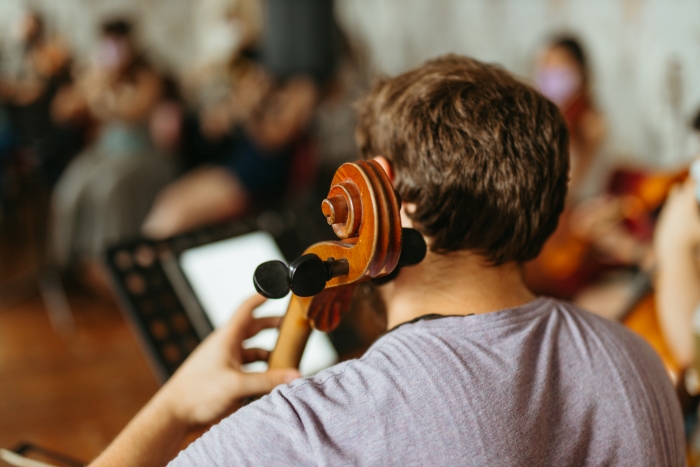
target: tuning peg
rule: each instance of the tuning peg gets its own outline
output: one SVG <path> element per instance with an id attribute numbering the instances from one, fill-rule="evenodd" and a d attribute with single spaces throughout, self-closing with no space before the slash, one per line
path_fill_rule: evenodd
<path id="1" fill-rule="evenodd" d="M 402 228 L 402 248 L 397 267 L 411 266 L 420 263 L 425 257 L 427 253 L 427 245 L 424 238 L 420 232 L 415 229 L 409 228 Z"/>
<path id="2" fill-rule="evenodd" d="M 377 285 L 383 285 L 395 279 L 398 275 L 402 267 L 412 266 L 421 262 L 425 257 L 427 253 L 427 245 L 421 233 L 414 229 L 410 228 L 402 228 L 402 244 L 400 256 L 396 267 L 392 272 L 384 276 L 371 280 Z"/>
<path id="3" fill-rule="evenodd" d="M 327 280 L 330 280 L 327 265 L 321 258 L 314 254 L 307 254 L 298 258 L 289 265 L 288 279 L 290 287 L 295 295 L 304 297 L 316 295 L 324 290 Z"/>
<path id="4" fill-rule="evenodd" d="M 324 290 L 327 281 L 333 278 L 348 274 L 349 270 L 349 262 L 345 259 L 336 260 L 330 257 L 326 262 L 314 254 L 306 254 L 293 261 L 288 268 L 282 261 L 271 261 L 260 264 L 254 273 L 254 284 L 257 291 L 262 295 L 268 298 L 283 298 L 291 289 L 294 294 L 301 297 L 314 296 Z"/>
<path id="5" fill-rule="evenodd" d="M 268 298 L 278 299 L 286 296 L 289 292 L 290 288 L 289 283 L 287 278 L 288 274 L 288 268 L 282 261 L 269 261 L 259 265 L 256 269 L 254 275 L 254 285 L 257 292 Z"/>

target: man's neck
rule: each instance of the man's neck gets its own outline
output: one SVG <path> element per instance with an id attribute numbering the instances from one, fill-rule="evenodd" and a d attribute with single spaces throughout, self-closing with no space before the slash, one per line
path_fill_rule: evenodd
<path id="1" fill-rule="evenodd" d="M 396 279 L 380 289 L 387 307 L 387 323 L 389 329 L 423 315 L 429 314 L 456 315 L 481 314 L 524 305 L 535 298 L 523 283 L 521 268 L 518 264 L 510 263 L 499 266 L 489 266 L 482 257 L 466 251 L 461 251 L 442 255 L 429 252 L 423 262 L 416 266 L 404 268 Z"/>

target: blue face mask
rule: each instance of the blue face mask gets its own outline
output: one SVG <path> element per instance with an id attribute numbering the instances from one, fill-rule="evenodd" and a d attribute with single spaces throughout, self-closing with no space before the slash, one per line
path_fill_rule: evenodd
<path id="1" fill-rule="evenodd" d="M 560 107 L 567 103 L 572 96 L 578 91 L 582 83 L 581 78 L 578 73 L 566 67 L 545 67 L 538 71 L 535 78 L 536 83 L 543 95 Z"/>

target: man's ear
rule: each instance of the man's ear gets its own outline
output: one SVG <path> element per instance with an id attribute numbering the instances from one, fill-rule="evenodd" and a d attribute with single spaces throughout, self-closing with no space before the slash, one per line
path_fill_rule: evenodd
<path id="1" fill-rule="evenodd" d="M 384 171 L 387 175 L 390 181 L 393 185 L 394 179 L 394 174 L 393 169 L 389 161 L 383 156 L 376 156 L 372 159 L 374 160 L 380 164 Z"/>

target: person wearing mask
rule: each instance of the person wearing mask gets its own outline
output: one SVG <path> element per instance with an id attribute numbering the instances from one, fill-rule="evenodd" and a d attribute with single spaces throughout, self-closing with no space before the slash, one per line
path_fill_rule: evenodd
<path id="1" fill-rule="evenodd" d="M 271 0 L 267 6 L 267 32 L 258 63 L 250 63 L 235 85 L 223 119 L 217 119 L 217 132 L 227 126 L 231 143 L 225 146 L 217 161 L 201 166 L 182 176 L 160 193 L 142 228 L 142 232 L 146 237 L 162 239 L 197 228 L 246 215 L 261 204 L 280 199 L 287 189 L 292 166 L 301 158 L 309 156 L 310 127 L 318 103 L 327 83 L 335 71 L 337 27 L 333 15 L 333 3 L 329 0 L 302 0 L 294 2 Z"/>
<path id="2" fill-rule="evenodd" d="M 622 222 L 621 213 L 623 198 L 603 193 L 607 181 L 606 165 L 600 154 L 606 133 L 606 120 L 595 104 L 592 94 L 590 63 L 579 40 L 569 34 L 553 39 L 538 58 L 535 81 L 540 91 L 561 109 L 570 133 L 570 154 L 571 160 L 569 194 L 566 207 L 557 229 L 545 246 L 540 257 L 526 266 L 526 281 L 533 290 L 556 297 L 570 299 L 583 307 L 606 317 L 615 318 L 623 311 L 635 292 L 635 275 L 628 270 L 647 267 L 652 246 L 628 232 Z"/>
<path id="3" fill-rule="evenodd" d="M 60 268 L 68 267 L 77 259 L 98 257 L 106 244 L 136 234 L 156 194 L 174 175 L 173 161 L 159 156 L 153 147 L 149 133 L 149 123 L 153 110 L 161 99 L 163 84 L 161 77 L 139 51 L 134 42 L 131 23 L 123 19 L 113 19 L 103 23 L 95 54 L 91 64 L 74 85 L 62 89 L 53 105 L 53 113 L 61 120 L 77 119 L 86 112 L 98 122 L 97 136 L 91 146 L 72 162 L 61 177 L 52 195 L 52 219 L 50 235 L 50 250 L 53 264 Z"/>
<path id="4" fill-rule="evenodd" d="M 541 254 L 536 260 L 527 264 L 525 268 L 525 275 L 528 286 L 536 292 L 560 298 L 572 299 L 588 284 L 598 269 L 587 264 L 588 239 L 580 240 L 576 232 L 575 211 L 582 201 L 591 197 L 590 180 L 596 178 L 589 175 L 601 148 L 606 129 L 605 119 L 594 104 L 591 87 L 591 74 L 587 57 L 580 42 L 572 36 L 566 35 L 551 40 L 538 58 L 535 73 L 535 83 L 540 92 L 557 106 L 564 116 L 570 135 L 570 154 L 571 158 L 569 192 L 565 209 L 557 229 L 545 245 Z"/>
<path id="5" fill-rule="evenodd" d="M 569 128 L 570 136 L 571 171 L 570 191 L 569 195 L 571 203 L 576 203 L 593 194 L 587 186 L 589 175 L 603 144 L 606 132 L 605 118 L 596 106 L 592 95 L 591 82 L 591 73 L 587 57 L 579 40 L 571 36 L 563 36 L 552 40 L 539 57 L 535 74 L 535 83 L 543 94 L 560 108 Z"/>

